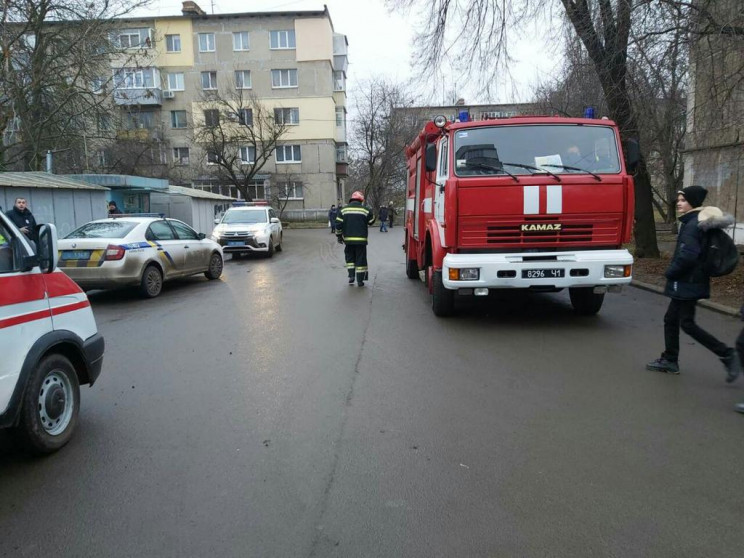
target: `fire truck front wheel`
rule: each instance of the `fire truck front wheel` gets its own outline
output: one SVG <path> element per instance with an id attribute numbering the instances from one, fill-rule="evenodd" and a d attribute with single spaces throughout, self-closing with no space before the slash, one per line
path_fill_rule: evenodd
<path id="1" fill-rule="evenodd" d="M 434 270 L 432 278 L 432 308 L 435 315 L 439 317 L 446 317 L 451 316 L 454 312 L 454 300 L 455 292 L 445 288 L 442 279 L 442 274 L 441 270 Z"/>
<path id="2" fill-rule="evenodd" d="M 581 315 L 594 315 L 598 313 L 603 303 L 604 297 L 604 293 L 597 294 L 593 292 L 593 287 L 569 288 L 570 299 L 575 312 Z"/>
<path id="3" fill-rule="evenodd" d="M 411 243 L 407 241 L 406 258 L 406 274 L 409 279 L 418 279 L 419 277 L 417 259 L 416 261 L 415 254 L 412 258 L 411 249 Z"/>
<path id="4" fill-rule="evenodd" d="M 42 359 L 32 372 L 23 399 L 20 420 L 14 432 L 19 442 L 31 453 L 38 455 L 53 453 L 62 447 L 70 440 L 77 424 L 80 401 L 79 383 L 76 371 L 69 359 L 59 354 L 50 354 Z"/>

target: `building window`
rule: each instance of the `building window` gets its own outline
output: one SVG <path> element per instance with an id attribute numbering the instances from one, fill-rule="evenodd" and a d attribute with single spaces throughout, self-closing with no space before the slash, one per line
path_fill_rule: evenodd
<path id="1" fill-rule="evenodd" d="M 334 71 L 333 74 L 334 87 L 334 91 L 345 91 L 345 77 L 343 71 Z"/>
<path id="2" fill-rule="evenodd" d="M 215 165 L 219 163 L 219 154 L 215 151 L 208 150 L 207 153 L 207 164 L 210 165 Z"/>
<path id="3" fill-rule="evenodd" d="M 277 30 L 275 31 L 270 31 L 270 49 L 296 49 L 295 30 Z"/>
<path id="4" fill-rule="evenodd" d="M 279 192 L 279 196 L 286 199 L 303 199 L 303 185 L 301 181 L 290 181 L 288 182 L 278 182 L 277 187 Z"/>
<path id="5" fill-rule="evenodd" d="M 345 109 L 342 107 L 338 107 L 335 109 L 336 121 L 336 126 L 339 127 L 344 127 L 345 121 Z"/>
<path id="6" fill-rule="evenodd" d="M 98 129 L 100 131 L 110 131 L 112 128 L 111 116 L 108 114 L 100 114 L 97 119 Z"/>
<path id="7" fill-rule="evenodd" d="M 189 165 L 189 147 L 175 147 L 173 150 L 173 157 L 175 165 Z"/>
<path id="8" fill-rule="evenodd" d="M 108 166 L 108 159 L 107 152 L 104 150 L 98 150 L 97 153 L 97 159 L 98 165 L 100 168 L 104 168 Z"/>
<path id="9" fill-rule="evenodd" d="M 180 34 L 169 34 L 165 36 L 166 42 L 166 52 L 173 53 L 181 52 L 181 43 Z"/>
<path id="10" fill-rule="evenodd" d="M 240 148 L 240 155 L 241 163 L 246 165 L 255 163 L 255 157 L 256 153 L 255 146 L 244 146 Z"/>
<path id="11" fill-rule="evenodd" d="M 266 199 L 266 194 L 263 180 L 257 180 L 255 179 L 247 185 L 248 193 L 253 200 L 262 200 Z"/>
<path id="12" fill-rule="evenodd" d="M 272 83 L 272 88 L 282 88 L 297 87 L 298 82 L 297 77 L 297 69 L 271 69 Z"/>
<path id="13" fill-rule="evenodd" d="M 246 30 L 242 32 L 233 32 L 233 47 L 234 51 L 248 51 L 250 47 L 249 42 L 249 34 Z"/>
<path id="14" fill-rule="evenodd" d="M 215 109 L 208 109 L 203 111 L 204 117 L 205 126 L 209 127 L 213 127 L 218 126 L 220 121 L 219 114 L 219 110 Z"/>
<path id="15" fill-rule="evenodd" d="M 147 28 L 134 28 L 132 29 L 124 29 L 118 32 L 118 43 L 119 47 L 124 49 L 143 48 L 150 48 L 151 46 L 150 30 Z"/>
<path id="16" fill-rule="evenodd" d="M 207 72 L 201 72 L 201 81 L 203 90 L 217 90 L 217 71 L 209 71 Z"/>
<path id="17" fill-rule="evenodd" d="M 105 92 L 105 78 L 99 76 L 92 78 L 91 83 L 91 90 L 93 94 L 100 95 Z"/>
<path id="18" fill-rule="evenodd" d="M 235 73 L 235 81 L 237 89 L 251 89 L 252 85 L 251 80 L 251 74 L 250 70 L 236 70 Z"/>
<path id="19" fill-rule="evenodd" d="M 199 52 L 215 52 L 215 37 L 214 33 L 198 33 L 199 48 Z"/>
<path id="20" fill-rule="evenodd" d="M 144 68 L 140 69 L 132 68 L 121 68 L 115 71 L 114 78 L 115 87 L 119 89 L 133 89 L 150 88 L 155 87 L 155 76 L 153 68 Z"/>
<path id="21" fill-rule="evenodd" d="M 241 108 L 238 113 L 238 120 L 240 124 L 247 126 L 253 126 L 253 113 L 251 108 Z"/>
<path id="22" fill-rule="evenodd" d="M 338 145 L 336 148 L 336 163 L 347 163 L 347 149 L 346 145 Z"/>
<path id="23" fill-rule="evenodd" d="M 128 130 L 141 129 L 154 129 L 155 125 L 155 113 L 150 111 L 144 111 L 142 112 L 129 112 L 125 113 L 123 122 L 124 128 Z"/>
<path id="24" fill-rule="evenodd" d="M 297 163 L 301 162 L 301 145 L 283 145 L 276 148 L 276 163 Z"/>
<path id="25" fill-rule="evenodd" d="M 185 89 L 184 84 L 184 73 L 171 73 L 167 74 L 168 89 L 172 91 L 182 91 Z"/>
<path id="26" fill-rule="evenodd" d="M 299 124 L 299 108 L 274 108 L 274 117 L 277 124 L 291 125 L 295 125 Z"/>
<path id="27" fill-rule="evenodd" d="M 187 115 L 185 110 L 177 110 L 175 111 L 171 111 L 171 128 L 187 128 Z"/>

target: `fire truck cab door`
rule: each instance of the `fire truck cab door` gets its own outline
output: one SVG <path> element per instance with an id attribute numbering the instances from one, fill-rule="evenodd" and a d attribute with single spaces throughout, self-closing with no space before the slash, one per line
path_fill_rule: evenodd
<path id="1" fill-rule="evenodd" d="M 440 225 L 444 225 L 445 197 L 445 185 L 448 175 L 448 141 L 446 137 L 440 140 L 438 152 L 438 159 L 436 179 L 436 185 L 434 196 L 434 215 L 435 219 Z"/>

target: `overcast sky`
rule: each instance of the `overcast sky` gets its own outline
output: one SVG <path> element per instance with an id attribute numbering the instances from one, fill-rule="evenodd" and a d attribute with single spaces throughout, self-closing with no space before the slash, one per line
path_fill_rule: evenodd
<path id="1" fill-rule="evenodd" d="M 412 41 L 416 28 L 413 15 L 405 19 L 397 13 L 388 13 L 382 0 L 217 0 L 212 4 L 204 0 L 196 0 L 202 9 L 211 14 L 214 5 L 214 13 L 234 13 L 252 11 L 322 10 L 325 3 L 328 7 L 335 31 L 347 35 L 349 43 L 348 93 L 352 97 L 356 86 L 373 77 L 384 77 L 401 82 L 410 80 L 413 75 L 410 56 Z M 539 38 L 545 33 L 534 33 L 527 42 L 512 38 L 512 52 L 519 63 L 511 70 L 517 83 L 497 88 L 497 96 L 490 101 L 505 103 L 530 100 L 532 88 L 541 76 L 552 75 L 555 67 L 555 49 L 548 48 Z M 477 91 L 463 83 L 453 84 L 446 81 L 437 85 L 429 84 L 418 88 L 424 91 L 440 89 L 431 95 L 433 102 L 441 103 L 444 89 L 448 91 L 453 88 L 470 103 L 489 101 L 478 97 Z M 181 13 L 182 2 L 175 0 L 154 0 L 152 9 L 146 11 L 148 15 L 177 15 Z M 137 15 L 145 15 L 142 10 Z"/>

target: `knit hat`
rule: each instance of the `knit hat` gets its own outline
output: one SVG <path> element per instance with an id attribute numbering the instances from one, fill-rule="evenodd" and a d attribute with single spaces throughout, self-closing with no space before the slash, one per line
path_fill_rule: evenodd
<path id="1" fill-rule="evenodd" d="M 693 208 L 701 207 L 708 193 L 706 188 L 697 185 L 693 185 L 678 191 Z"/>

